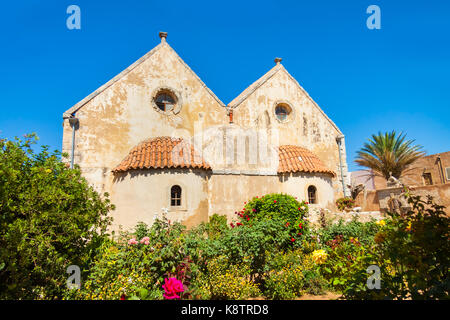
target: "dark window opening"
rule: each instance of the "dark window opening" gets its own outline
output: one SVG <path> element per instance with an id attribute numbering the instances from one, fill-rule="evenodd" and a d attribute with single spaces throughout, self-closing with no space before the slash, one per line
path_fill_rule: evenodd
<path id="1" fill-rule="evenodd" d="M 176 185 L 171 187 L 171 206 L 181 206 L 181 198 L 182 190 L 180 186 Z"/>
<path id="2" fill-rule="evenodd" d="M 423 173 L 424 184 L 427 185 L 431 185 L 433 184 L 432 179 L 431 173 Z"/>
<path id="3" fill-rule="evenodd" d="M 317 202 L 317 195 L 316 197 L 317 190 L 315 186 L 309 186 L 308 189 L 308 199 L 310 204 L 316 204 Z"/>
<path id="4" fill-rule="evenodd" d="M 276 117 L 281 121 L 285 121 L 290 113 L 290 109 L 288 106 L 284 105 L 278 105 L 277 107 L 276 105 L 275 111 Z"/>
<path id="5" fill-rule="evenodd" d="M 172 110 L 176 102 L 176 101 L 172 94 L 171 94 L 167 92 L 160 92 L 156 97 L 155 102 L 159 109 L 165 112 Z"/>

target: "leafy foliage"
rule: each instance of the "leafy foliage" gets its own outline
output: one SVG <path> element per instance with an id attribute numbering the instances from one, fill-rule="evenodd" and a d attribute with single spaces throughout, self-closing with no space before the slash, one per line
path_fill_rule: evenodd
<path id="1" fill-rule="evenodd" d="M 290 235 L 291 242 L 300 242 L 302 237 L 308 232 L 308 225 L 306 220 L 304 219 L 309 208 L 307 202 L 303 201 L 299 202 L 292 196 L 284 194 L 268 194 L 260 198 L 255 197 L 245 205 L 241 211 L 235 213 L 238 217 L 239 222 L 235 226 L 247 225 L 251 225 L 258 221 L 275 220 L 279 220 L 287 229 Z"/>
<path id="2" fill-rule="evenodd" d="M 90 187 L 85 179 L 81 177 L 80 170 L 67 168 L 66 164 L 60 161 L 59 152 L 49 153 L 45 145 L 39 153 L 33 152 L 32 145 L 38 138 L 33 134 L 26 135 L 24 140 L 17 138 L 13 140 L 0 139 L 0 267 L 0 299 L 35 299 L 42 298 L 51 299 L 61 297 L 67 278 L 66 268 L 70 265 L 86 266 L 106 238 L 106 229 L 110 222 L 107 213 L 115 207 L 110 204 L 107 193 L 102 197 Z"/>
<path id="3" fill-rule="evenodd" d="M 413 208 L 405 214 L 389 213 L 391 219 L 375 237 L 376 244 L 369 249 L 365 262 L 360 268 L 355 268 L 352 272 L 351 283 L 359 283 L 368 265 L 373 263 L 381 268 L 381 290 L 369 290 L 364 286 L 350 286 L 344 291 L 346 298 L 371 299 L 380 297 L 391 299 L 448 299 L 450 288 L 449 270 L 450 266 L 450 240 L 449 236 L 450 226 L 450 218 L 444 213 L 444 207 L 433 202 L 432 197 L 422 200 L 420 196 L 413 196 L 407 193 L 408 201 Z"/>

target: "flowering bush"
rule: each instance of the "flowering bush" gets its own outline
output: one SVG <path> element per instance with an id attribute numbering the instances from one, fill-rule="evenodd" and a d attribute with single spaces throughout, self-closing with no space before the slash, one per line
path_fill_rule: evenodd
<path id="1" fill-rule="evenodd" d="M 388 213 L 391 218 L 376 236 L 376 244 L 370 249 L 371 257 L 362 268 L 352 270 L 352 283 L 358 283 L 363 276 L 364 267 L 373 264 L 380 267 L 381 275 L 381 290 L 369 290 L 363 286 L 350 285 L 345 292 L 346 298 L 368 298 L 381 297 L 391 299 L 448 299 L 450 288 L 449 268 L 450 264 L 450 219 L 446 214 L 443 207 L 433 202 L 432 196 L 423 201 L 420 196 L 413 196 L 406 192 L 406 196 L 412 209 L 403 214 L 393 213 Z"/>
<path id="2" fill-rule="evenodd" d="M 338 199 L 337 198 L 336 204 L 337 208 L 342 211 L 343 210 L 349 208 L 347 209 L 353 208 L 355 204 L 355 200 L 353 198 L 347 197 L 343 197 Z"/>
<path id="3" fill-rule="evenodd" d="M 302 237 L 308 230 L 307 222 L 304 218 L 308 211 L 308 203 L 304 201 L 299 202 L 292 196 L 284 194 L 270 194 L 260 197 L 255 197 L 247 203 L 245 203 L 243 209 L 235 213 L 239 219 L 235 226 L 247 225 L 251 225 L 257 221 L 276 219 L 280 219 L 280 221 L 288 231 L 290 235 L 290 241 L 293 243 L 297 241 L 297 244 Z"/>
<path id="4" fill-rule="evenodd" d="M 264 293 L 267 298 L 274 299 L 293 299 L 302 295 L 305 293 L 316 294 L 323 294 L 327 286 L 327 281 L 320 275 L 318 266 L 314 263 L 314 259 L 312 255 L 301 256 L 292 262 L 292 257 L 297 255 L 299 252 L 294 255 L 288 252 L 289 253 L 282 254 L 283 258 L 277 257 L 282 261 L 288 262 L 281 267 L 265 272 Z"/>
<path id="5" fill-rule="evenodd" d="M 302 295 L 302 289 L 304 285 L 304 280 L 303 269 L 301 265 L 287 265 L 282 269 L 278 271 L 274 271 L 270 272 L 265 275 L 265 296 L 271 299 L 293 299 Z"/>
<path id="6" fill-rule="evenodd" d="M 206 299 L 226 299 L 239 300 L 257 296 L 261 294 L 258 288 L 251 280 L 249 267 L 245 264 L 231 264 L 228 258 L 224 256 L 220 256 L 210 261 L 207 265 L 207 272 L 201 275 L 197 284 L 198 288 L 197 292 L 201 294 L 201 298 Z"/>
<path id="7" fill-rule="evenodd" d="M 380 228 L 380 225 L 373 220 L 365 223 L 358 221 L 355 219 L 349 222 L 345 222 L 343 219 L 339 219 L 339 221 L 324 228 L 318 229 L 315 233 L 320 236 L 320 238 L 323 243 L 327 243 L 329 241 L 333 241 L 337 237 L 341 236 L 343 240 L 350 240 L 350 238 L 358 238 L 359 242 L 365 245 L 373 244 L 374 237 Z"/>

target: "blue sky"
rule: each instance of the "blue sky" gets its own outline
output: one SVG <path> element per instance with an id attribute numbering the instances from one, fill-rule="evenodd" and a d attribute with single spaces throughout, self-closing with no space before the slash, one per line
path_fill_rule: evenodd
<path id="1" fill-rule="evenodd" d="M 353 163 L 355 153 L 372 133 L 391 130 L 404 131 L 430 154 L 450 151 L 450 1 L 436 0 L 421 1 L 373 0 L 338 1 L 332 0 L 298 1 L 233 1 L 95 1 L 91 0 L 53 1 L 5 1 L 0 11 L 1 70 L 0 85 L 0 137 L 12 137 L 35 131 L 40 137 L 40 142 L 60 150 L 62 138 L 62 113 L 131 64 L 159 43 L 158 32 L 167 30 L 169 43 L 224 103 L 228 103 L 250 84 L 271 68 L 275 57 L 282 57 L 284 65 L 346 136 L 348 163 L 351 171 L 359 168 Z M 66 9 L 71 3 L 81 7 L 81 30 L 68 30 L 66 26 Z M 366 26 L 366 8 L 373 3 L 381 8 L 381 30 L 369 30 Z"/>

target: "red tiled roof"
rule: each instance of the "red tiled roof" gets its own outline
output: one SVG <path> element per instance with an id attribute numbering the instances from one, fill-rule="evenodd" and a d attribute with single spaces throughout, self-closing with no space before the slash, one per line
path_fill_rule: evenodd
<path id="1" fill-rule="evenodd" d="M 142 142 L 132 149 L 125 159 L 115 168 L 114 167 L 113 172 L 123 172 L 134 169 L 165 168 L 188 168 L 211 169 L 210 165 L 205 162 L 195 151 L 192 145 L 191 145 L 180 138 L 162 137 L 157 137 Z M 172 152 L 175 146 L 178 146 L 176 152 Z"/>
<path id="2" fill-rule="evenodd" d="M 297 172 L 310 172 L 327 173 L 335 176 L 335 174 L 332 170 L 328 169 L 316 155 L 310 151 L 304 148 L 298 146 L 290 145 L 283 145 L 279 147 L 279 160 L 278 173 Z"/>
<path id="3" fill-rule="evenodd" d="M 142 142 L 132 149 L 122 162 L 112 171 L 115 172 L 125 172 L 129 170 L 139 169 L 178 168 L 186 168 L 211 169 L 210 165 L 195 152 L 193 146 L 185 141 L 181 138 L 161 137 L 155 137 Z M 288 145 L 283 145 L 279 147 L 279 160 L 278 173 L 297 172 L 310 172 L 327 173 L 335 176 L 334 172 L 328 169 L 316 155 L 307 149 L 298 146 Z M 177 150 L 173 151 L 177 145 Z"/>

